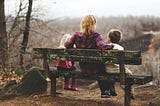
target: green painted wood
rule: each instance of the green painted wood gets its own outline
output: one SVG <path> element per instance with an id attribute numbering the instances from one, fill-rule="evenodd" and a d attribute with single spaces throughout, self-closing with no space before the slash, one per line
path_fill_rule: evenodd
<path id="1" fill-rule="evenodd" d="M 140 65 L 142 62 L 141 56 L 141 52 L 139 51 L 126 51 L 110 50 L 106 50 L 88 49 L 61 49 L 43 48 L 34 48 L 33 51 L 33 57 L 38 59 L 42 58 L 44 54 L 46 54 L 48 59 L 53 60 L 58 60 L 56 59 L 63 60 L 71 60 L 76 61 L 91 62 L 95 62 L 110 63 L 114 63 L 119 64 L 119 60 L 118 56 L 121 55 L 122 52 L 124 52 L 125 56 L 124 63 L 130 65 Z"/>

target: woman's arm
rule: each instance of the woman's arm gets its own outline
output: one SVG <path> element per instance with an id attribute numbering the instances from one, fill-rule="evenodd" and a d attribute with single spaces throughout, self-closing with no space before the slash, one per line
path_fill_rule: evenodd
<path id="1" fill-rule="evenodd" d="M 64 46 L 67 48 L 73 48 L 73 46 L 75 42 L 75 38 L 76 34 L 72 35 L 72 37 L 66 42 L 65 42 Z"/>
<path id="2" fill-rule="evenodd" d="M 114 46 L 115 45 L 110 45 L 105 43 L 103 39 L 102 35 L 99 35 L 96 39 L 96 43 L 99 49 L 107 50 L 111 50 Z"/>

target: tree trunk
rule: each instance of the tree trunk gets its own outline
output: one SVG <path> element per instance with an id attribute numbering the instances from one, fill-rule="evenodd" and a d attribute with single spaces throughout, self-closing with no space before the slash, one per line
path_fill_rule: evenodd
<path id="1" fill-rule="evenodd" d="M 8 46 L 7 37 L 6 27 L 5 16 L 5 11 L 4 4 L 4 0 L 0 0 L 0 64 L 1 66 L 6 67 L 8 62 L 8 55 L 7 51 L 8 49 L 6 48 L 8 48 L 7 44 Z"/>
<path id="2" fill-rule="evenodd" d="M 23 40 L 21 45 L 20 54 L 20 67 L 23 68 L 23 63 L 24 59 L 23 61 L 23 56 L 25 53 L 27 47 L 29 35 L 30 25 L 30 21 L 32 9 L 32 4 L 33 0 L 29 0 L 28 11 L 27 10 L 26 20 L 25 29 L 23 33 Z"/>

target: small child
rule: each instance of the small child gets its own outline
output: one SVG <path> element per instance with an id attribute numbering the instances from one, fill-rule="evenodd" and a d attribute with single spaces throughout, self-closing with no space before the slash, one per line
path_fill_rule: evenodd
<path id="1" fill-rule="evenodd" d="M 107 39 L 108 43 L 114 46 L 113 49 L 114 50 L 124 50 L 124 48 L 120 45 L 118 44 L 122 37 L 122 32 L 120 30 L 116 29 L 112 29 L 108 32 L 108 36 Z M 132 73 L 129 69 L 125 67 L 125 70 L 127 74 L 132 74 Z M 118 67 L 118 65 L 116 64 L 113 65 Z"/>
<path id="2" fill-rule="evenodd" d="M 74 65 L 74 62 L 66 60 L 67 61 L 56 60 L 56 64 L 55 62 L 57 69 L 57 70 L 62 71 L 72 71 L 76 69 Z M 77 91 L 78 90 L 77 87 L 77 79 L 75 78 L 65 77 L 64 85 L 64 89 L 67 90 Z M 60 42 L 60 44 L 58 48 L 65 48 L 64 45 L 64 43 L 72 36 L 69 34 L 64 34 Z M 70 82 L 72 79 L 72 83 L 70 86 Z"/>
<path id="3" fill-rule="evenodd" d="M 112 29 L 108 32 L 107 39 L 107 40 L 109 44 L 114 45 L 113 50 L 124 50 L 124 48 L 120 45 L 118 44 L 122 37 L 122 32 L 120 30 L 116 29 Z M 114 81 L 108 81 L 108 91 L 109 91 L 111 96 L 117 96 L 117 93 L 115 91 Z M 106 69 L 107 67 L 107 71 L 118 71 L 119 67 L 118 69 L 119 65 L 115 64 L 107 64 Z M 129 69 L 125 68 L 127 73 L 132 74 L 132 73 Z"/>

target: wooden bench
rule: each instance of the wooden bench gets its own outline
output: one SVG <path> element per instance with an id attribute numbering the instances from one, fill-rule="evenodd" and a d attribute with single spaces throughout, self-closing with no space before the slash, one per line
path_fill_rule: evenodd
<path id="1" fill-rule="evenodd" d="M 49 77 L 51 80 L 51 94 L 52 96 L 56 96 L 56 78 L 60 77 L 60 76 L 64 77 L 65 76 L 70 76 L 75 77 L 81 79 L 90 79 L 95 80 L 100 79 L 98 80 L 105 79 L 113 79 L 118 82 L 124 87 L 125 95 L 124 102 L 125 106 L 129 106 L 130 105 L 131 95 L 131 86 L 134 84 L 144 84 L 152 80 L 153 79 L 152 76 L 148 75 L 130 75 L 125 73 L 125 65 L 141 65 L 142 63 L 141 52 L 139 51 L 125 51 L 111 50 L 107 50 L 87 49 L 61 49 L 43 48 L 34 48 L 33 51 L 33 58 L 36 59 L 43 59 L 43 64 L 44 70 L 48 73 Z M 87 62 L 106 63 L 110 63 L 119 64 L 119 73 L 112 73 L 112 72 L 104 74 L 105 75 L 92 75 L 82 74 L 81 72 L 77 71 L 61 71 L 53 70 L 55 71 L 50 71 L 49 66 L 49 61 L 51 60 L 69 60 L 81 62 Z"/>

